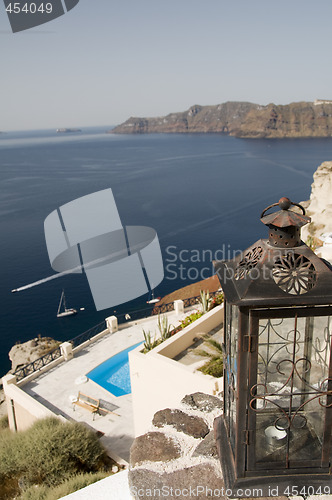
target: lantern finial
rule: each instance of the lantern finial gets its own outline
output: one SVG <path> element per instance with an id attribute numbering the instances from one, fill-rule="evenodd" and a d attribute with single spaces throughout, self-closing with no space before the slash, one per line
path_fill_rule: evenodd
<path id="1" fill-rule="evenodd" d="M 281 199 L 280 197 L 279 204 L 278 202 L 280 208 L 283 210 L 288 210 L 292 204 L 292 203 L 290 199 L 286 197 L 282 197 Z"/>
<path id="2" fill-rule="evenodd" d="M 278 203 L 275 203 L 267 207 L 261 214 L 261 220 L 269 229 L 269 244 L 275 247 L 291 248 L 301 245 L 301 239 L 300 228 L 310 222 L 312 220 L 305 215 L 305 210 L 302 205 L 292 202 L 288 197 L 281 197 Z M 268 215 L 264 215 L 269 209 L 278 205 L 281 210 Z M 299 207 L 302 211 L 302 214 L 297 213 L 290 209 L 291 205 Z"/>

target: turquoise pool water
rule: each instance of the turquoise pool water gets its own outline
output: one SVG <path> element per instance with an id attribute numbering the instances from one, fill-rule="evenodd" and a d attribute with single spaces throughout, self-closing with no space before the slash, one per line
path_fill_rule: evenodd
<path id="1" fill-rule="evenodd" d="M 131 393 L 130 375 L 129 368 L 128 352 L 129 352 L 138 346 L 143 342 L 139 342 L 115 355 L 99 365 L 94 369 L 86 374 L 87 377 L 117 397 Z"/>

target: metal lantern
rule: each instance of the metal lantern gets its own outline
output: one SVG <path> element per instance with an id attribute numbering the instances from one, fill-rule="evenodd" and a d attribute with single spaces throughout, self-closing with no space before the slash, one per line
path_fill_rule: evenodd
<path id="1" fill-rule="evenodd" d="M 261 220 L 268 228 L 269 237 L 258 241 L 242 254 L 229 261 L 213 262 L 225 295 L 224 348 L 224 412 L 214 423 L 217 446 L 228 496 L 236 495 L 238 488 L 263 487 L 264 495 L 275 496 L 270 488 L 276 487 L 279 495 L 309 494 L 330 493 L 331 476 L 332 374 L 331 338 L 332 332 L 332 271 L 330 265 L 318 257 L 300 238 L 300 228 L 310 221 L 301 205 L 293 203 L 286 197 L 279 201 L 279 211 L 265 215 L 277 203 L 262 211 Z M 293 211 L 291 205 L 295 205 L 301 210 Z"/>

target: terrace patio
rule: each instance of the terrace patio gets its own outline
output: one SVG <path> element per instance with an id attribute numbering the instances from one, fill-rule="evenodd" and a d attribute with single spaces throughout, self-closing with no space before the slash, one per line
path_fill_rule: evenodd
<path id="1" fill-rule="evenodd" d="M 116 333 L 107 333 L 74 354 L 73 358 L 49 368 L 32 380 L 27 382 L 23 381 L 19 383 L 19 389 L 52 412 L 67 419 L 82 422 L 101 434 L 101 441 L 108 451 L 109 455 L 119 463 L 126 465 L 129 460 L 129 452 L 134 436 L 134 430 L 132 400 L 132 394 L 117 397 L 85 376 L 91 370 L 109 358 L 137 343 L 144 340 L 142 330 L 158 331 L 157 325 L 158 317 L 153 316 L 121 325 Z M 116 405 L 115 412 L 102 415 L 92 413 L 83 408 L 75 407 L 73 401 L 77 396 L 79 391 L 91 397 L 112 405 Z M 173 311 L 166 313 L 169 323 L 175 326 L 196 307 L 190 306 L 180 315 Z"/>

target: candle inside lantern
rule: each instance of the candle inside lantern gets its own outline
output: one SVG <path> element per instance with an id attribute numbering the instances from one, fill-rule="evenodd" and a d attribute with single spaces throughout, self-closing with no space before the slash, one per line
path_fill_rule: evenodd
<path id="1" fill-rule="evenodd" d="M 282 440 L 284 440 L 285 439 L 287 434 L 285 430 L 278 429 L 274 426 L 270 426 L 265 429 L 265 433 L 268 443 L 272 445 L 281 444 L 282 444 Z"/>

